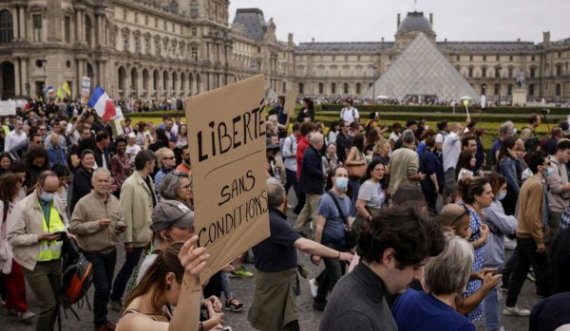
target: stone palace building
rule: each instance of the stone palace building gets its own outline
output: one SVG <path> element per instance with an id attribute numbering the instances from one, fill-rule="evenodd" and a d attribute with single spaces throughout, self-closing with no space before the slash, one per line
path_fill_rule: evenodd
<path id="1" fill-rule="evenodd" d="M 477 93 L 485 94 L 488 100 L 508 101 L 518 78 L 524 77 L 529 100 L 567 101 L 570 97 L 570 39 L 552 41 L 549 32 L 543 32 L 543 41 L 537 44 L 519 40 L 500 42 L 469 42 L 437 40 L 432 13 L 427 18 L 422 12 L 410 12 L 403 19 L 397 14 L 395 41 L 351 42 L 303 42 L 296 44 L 291 33 L 286 41 L 276 40 L 274 19 L 266 20 L 260 9 L 238 9 L 234 21 L 229 23 L 229 0 L 1 0 L 0 7 L 0 96 L 4 98 L 41 95 L 45 86 L 58 86 L 67 80 L 75 97 L 80 94 L 82 77 L 91 77 L 92 86 L 101 85 L 115 98 L 182 98 L 219 87 L 259 73 L 266 74 L 267 86 L 279 94 L 293 87 L 301 96 L 334 98 L 347 96 L 362 97 L 389 68 L 419 34 L 425 35 Z"/>

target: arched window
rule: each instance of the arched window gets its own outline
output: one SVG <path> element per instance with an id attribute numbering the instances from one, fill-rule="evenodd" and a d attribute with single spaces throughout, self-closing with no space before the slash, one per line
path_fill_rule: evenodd
<path id="1" fill-rule="evenodd" d="M 143 78 L 143 90 L 147 91 L 148 89 L 149 77 L 149 73 L 147 69 L 144 69 L 143 72 L 142 76 Z"/>
<path id="2" fill-rule="evenodd" d="M 167 91 L 169 86 L 168 81 L 168 73 L 169 72 L 165 71 L 163 73 L 163 90 L 166 91 Z"/>
<path id="3" fill-rule="evenodd" d="M 120 67 L 118 71 L 118 84 L 119 90 L 125 91 L 126 87 L 126 71 L 124 67 Z"/>
<path id="4" fill-rule="evenodd" d="M 356 94 L 359 94 L 357 95 L 361 94 L 361 83 L 357 83 L 356 86 Z"/>
<path id="5" fill-rule="evenodd" d="M 153 90 L 158 90 L 159 86 L 159 74 L 158 70 L 154 70 L 153 75 Z"/>
<path id="6" fill-rule="evenodd" d="M 343 86 L 343 92 L 344 94 L 348 94 L 349 92 L 349 85 L 348 83 L 344 83 Z"/>
<path id="7" fill-rule="evenodd" d="M 172 77 L 172 90 L 173 92 L 177 90 L 177 73 L 175 72 L 173 72 Z"/>
<path id="8" fill-rule="evenodd" d="M 138 89 L 138 73 L 136 69 L 137 68 L 132 68 L 131 71 L 131 90 L 133 91 L 137 91 Z"/>
<path id="9" fill-rule="evenodd" d="M 186 92 L 186 77 L 184 73 L 181 73 L 180 78 L 180 91 L 182 92 Z"/>
<path id="10" fill-rule="evenodd" d="M 12 98 L 15 96 L 15 72 L 14 65 L 10 62 L 4 62 L 0 64 L 0 95 L 3 99 Z"/>
<path id="11" fill-rule="evenodd" d="M 534 84 L 530 84 L 529 87 L 528 92 L 529 90 L 529 94 L 530 96 L 534 96 L 535 92 L 535 86 Z"/>
<path id="12" fill-rule="evenodd" d="M 556 95 L 557 97 L 561 96 L 561 84 L 556 84 Z"/>
<path id="13" fill-rule="evenodd" d="M 199 94 L 201 91 L 201 78 L 200 74 L 197 74 L 196 77 L 196 94 Z"/>
<path id="14" fill-rule="evenodd" d="M 0 42 L 11 42 L 13 38 L 13 20 L 11 12 L 8 10 L 4 10 L 0 11 Z"/>

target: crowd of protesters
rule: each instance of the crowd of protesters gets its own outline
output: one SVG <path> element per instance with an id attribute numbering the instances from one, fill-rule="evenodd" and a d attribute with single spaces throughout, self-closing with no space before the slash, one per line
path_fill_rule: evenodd
<path id="1" fill-rule="evenodd" d="M 267 192 L 271 236 L 246 252 L 238 252 L 235 260 L 202 285 L 198 277 L 207 264 L 208 251 L 197 246 L 194 224 L 192 177 L 187 127 L 180 117 L 165 116 L 159 125 L 125 119 L 119 130 L 100 120 L 94 111 L 69 103 L 42 104 L 30 101 L 13 116 L 2 118 L 0 134 L 0 193 L 2 221 L 0 241 L 0 288 L 5 312 L 24 322 L 37 318 L 35 330 L 54 330 L 66 284 L 62 284 L 64 242 L 73 241 L 93 267 L 93 322 L 96 331 L 121 330 L 223 330 L 223 310 L 239 312 L 244 305 L 234 297 L 230 277 L 256 277 L 247 320 L 258 330 L 299 330 L 299 275 L 307 278 L 305 268 L 299 264 L 297 250 L 310 254 L 312 263 L 325 266 L 317 277 L 308 279 L 315 310 L 323 311 L 320 330 L 474 330 L 477 324 L 488 330 L 505 330 L 500 316 L 530 317 L 530 330 L 553 330 L 570 320 L 556 311 L 570 308 L 570 194 L 569 174 L 570 146 L 568 123 L 560 123 L 548 137 L 538 137 L 536 131 L 542 118 L 534 114 L 518 136 L 511 121 L 502 124 L 490 151 L 483 150 L 482 137 L 486 133 L 473 119 L 462 123 L 439 122 L 435 129 L 414 118 L 387 126 L 376 111 L 363 116 L 348 98 L 337 119 L 329 127 L 317 121 L 313 101 L 306 98 L 296 117 L 285 113 L 283 96 L 269 109 L 266 128 Z M 534 279 L 537 296 L 544 298 L 533 310 L 516 304 L 526 278 Z M 26 282 L 39 304 L 39 312 L 30 312 L 26 301 Z M 108 321 L 108 306 L 123 313 L 118 321 Z M 118 249 L 125 249 L 124 264 L 117 266 Z M 243 260 L 253 260 L 255 271 L 243 268 Z M 289 204 L 290 195 L 296 196 L 296 205 Z"/>

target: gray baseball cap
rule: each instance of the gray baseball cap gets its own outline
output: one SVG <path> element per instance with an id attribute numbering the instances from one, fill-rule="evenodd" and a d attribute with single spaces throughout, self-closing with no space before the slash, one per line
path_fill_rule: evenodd
<path id="1" fill-rule="evenodd" d="M 154 207 L 152 214 L 152 221 L 151 228 L 154 232 L 158 232 L 162 230 L 169 229 L 172 227 L 176 227 L 184 229 L 188 229 L 194 226 L 194 212 L 186 205 L 180 201 L 172 200 L 163 200 Z"/>

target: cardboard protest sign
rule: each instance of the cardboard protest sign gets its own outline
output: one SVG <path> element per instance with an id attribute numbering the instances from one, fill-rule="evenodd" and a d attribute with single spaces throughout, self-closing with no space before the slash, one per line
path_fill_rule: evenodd
<path id="1" fill-rule="evenodd" d="M 0 101 L 0 116 L 7 116 L 16 115 L 16 101 L 12 100 L 8 100 L 6 101 Z"/>
<path id="2" fill-rule="evenodd" d="M 86 105 L 89 100 L 90 91 L 91 85 L 91 79 L 88 77 L 84 76 L 83 78 L 82 76 L 81 93 L 81 103 Z"/>
<path id="3" fill-rule="evenodd" d="M 188 137 L 192 167 L 192 183 L 194 195 L 195 221 L 196 234 L 200 237 L 197 245 L 207 247 L 210 255 L 206 269 L 201 276 L 203 282 L 248 249 L 269 236 L 269 224 L 266 187 L 266 160 L 265 115 L 260 107 L 263 101 L 265 80 L 263 74 L 252 78 L 206 93 L 188 99 L 185 104 L 189 136 Z"/>
<path id="4" fill-rule="evenodd" d="M 297 94 L 295 90 L 291 89 L 289 89 L 286 94 L 285 100 L 284 111 L 286 114 L 291 115 L 294 113 L 296 104 Z"/>

